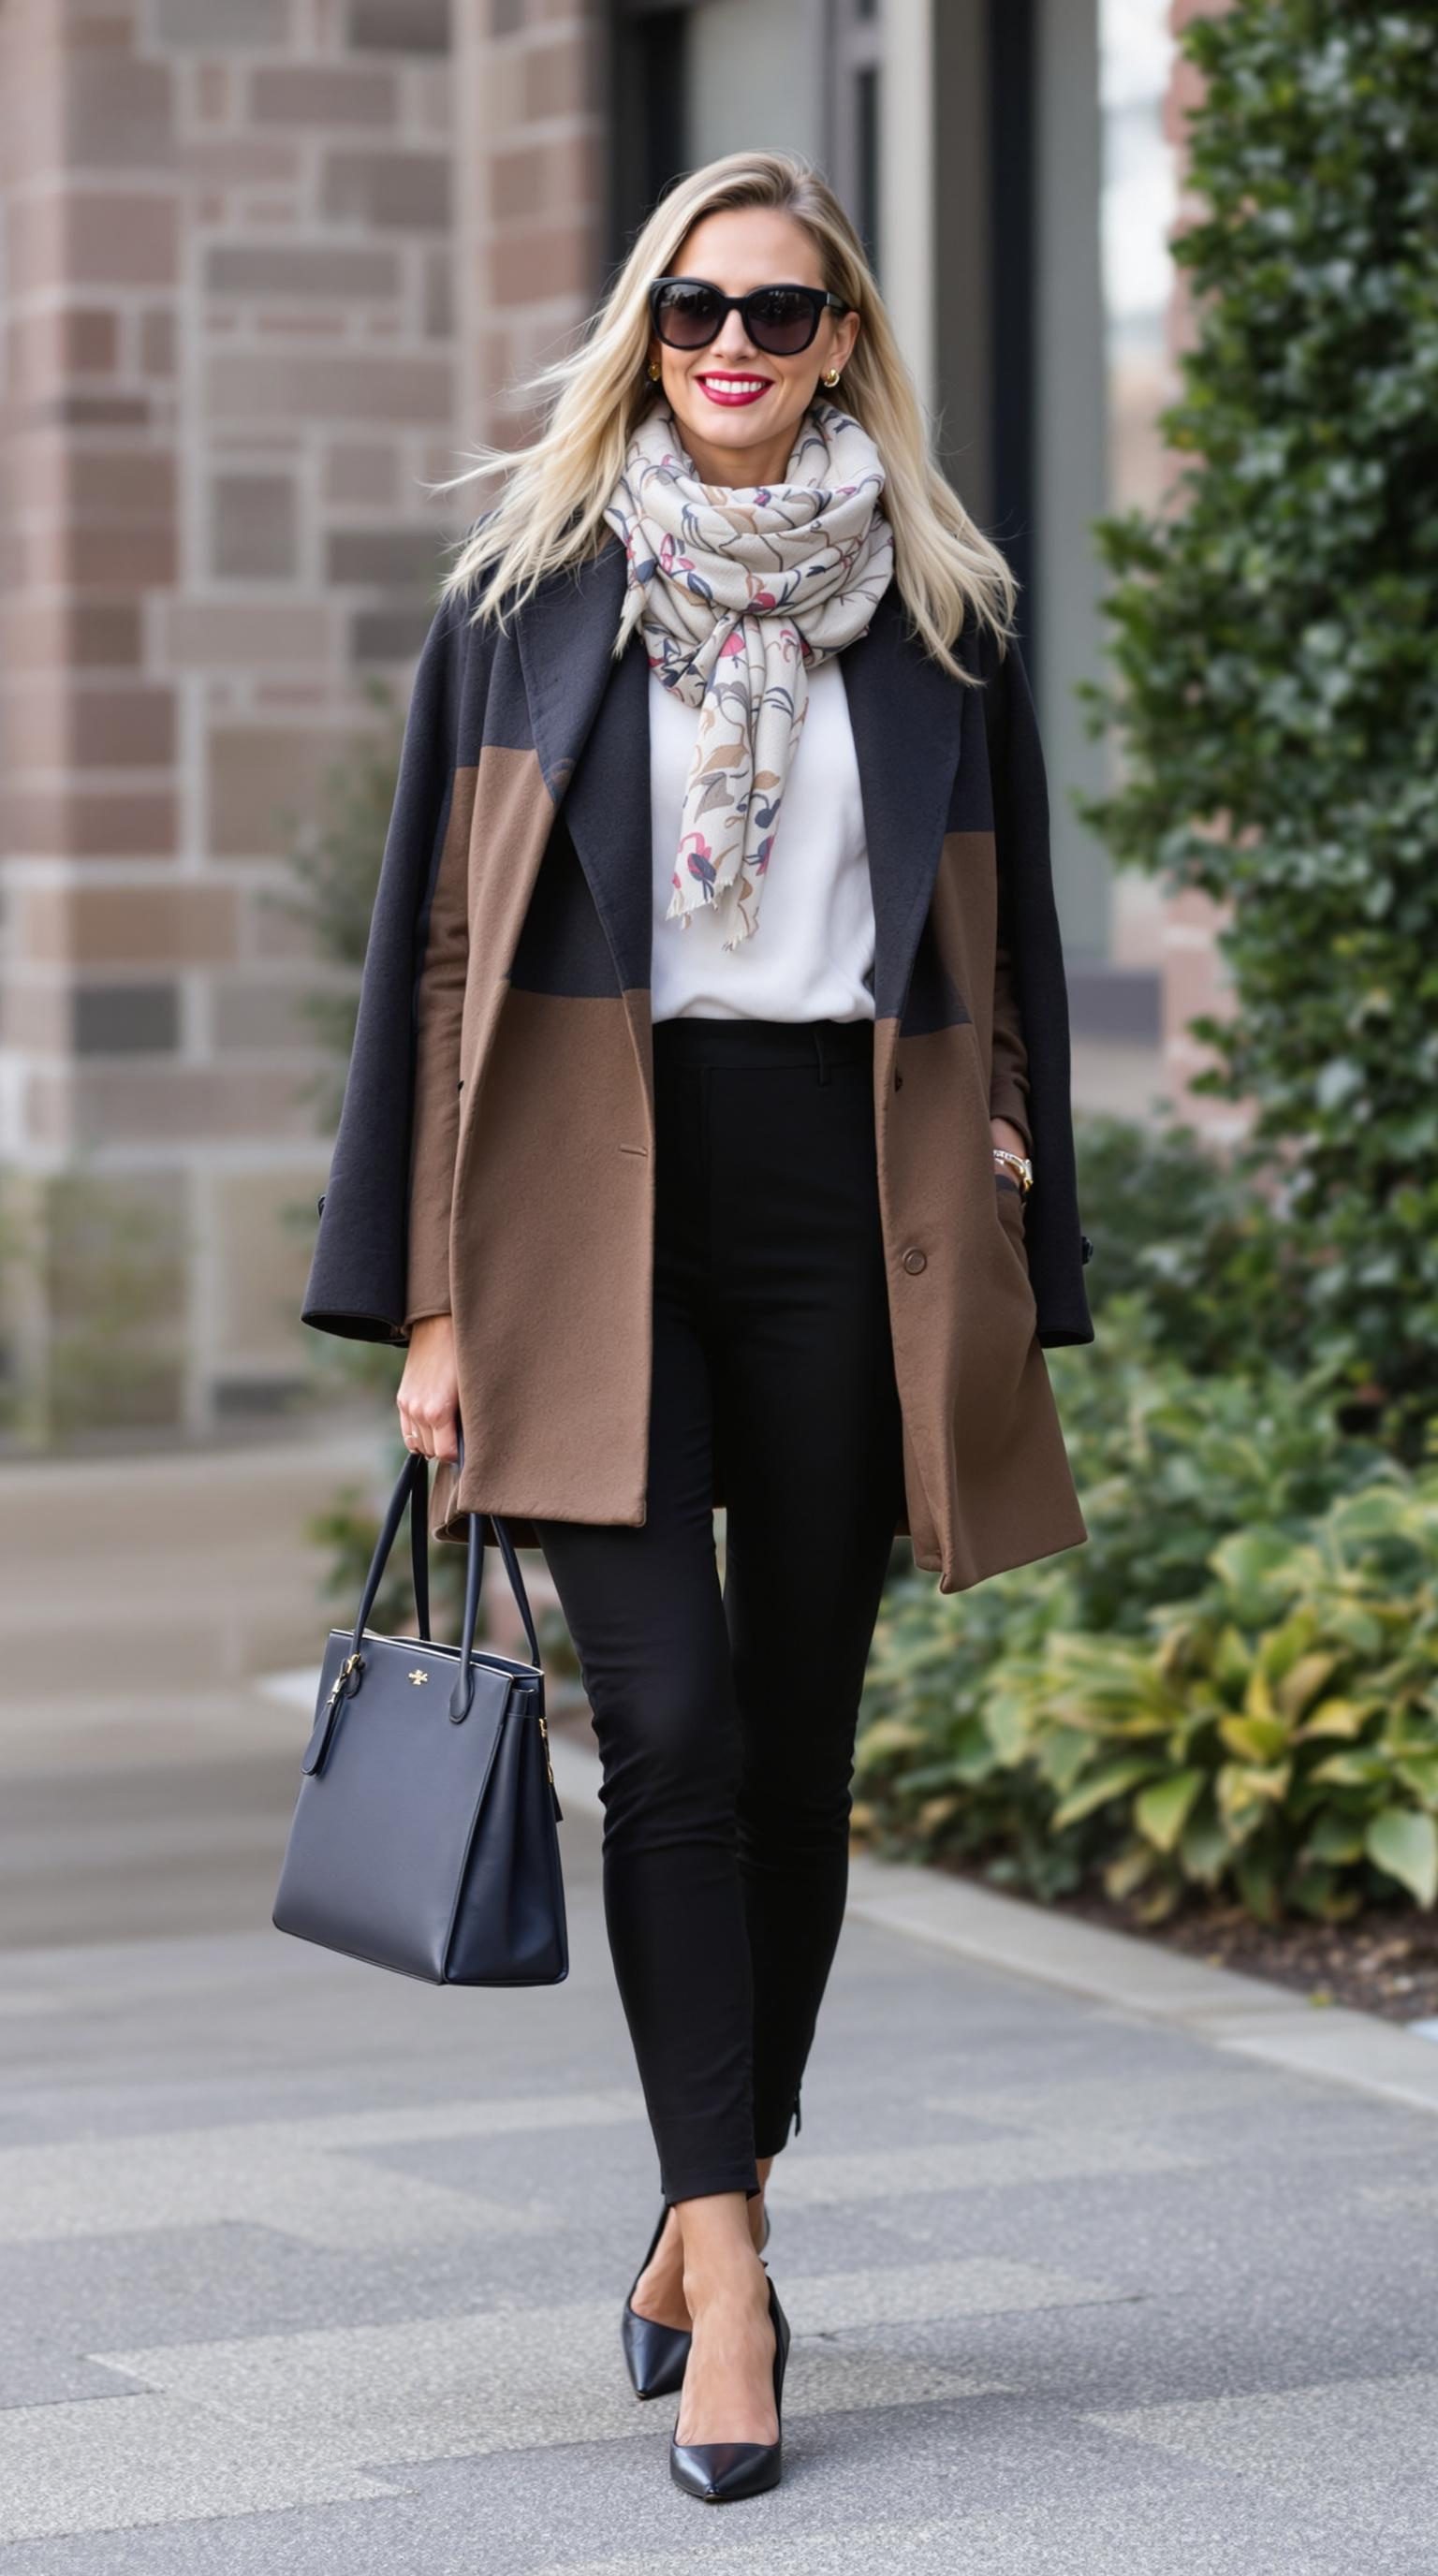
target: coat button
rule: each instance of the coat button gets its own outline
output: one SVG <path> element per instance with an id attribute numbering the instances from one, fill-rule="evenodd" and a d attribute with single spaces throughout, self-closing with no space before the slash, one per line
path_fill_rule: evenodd
<path id="1" fill-rule="evenodd" d="M 926 1267 L 926 1254 L 918 1247 L 909 1247 L 902 1256 L 903 1267 L 908 1273 L 921 1273 Z"/>

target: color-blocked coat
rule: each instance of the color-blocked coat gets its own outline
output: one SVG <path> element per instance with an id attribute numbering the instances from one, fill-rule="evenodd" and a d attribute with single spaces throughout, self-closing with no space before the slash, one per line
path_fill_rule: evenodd
<path id="1" fill-rule="evenodd" d="M 452 1311 L 466 1465 L 438 1468 L 430 1518 L 436 1538 L 463 1540 L 468 1511 L 503 1515 L 517 1544 L 536 1544 L 536 1518 L 643 1524 L 647 1482 L 654 1186 L 648 669 L 639 634 L 613 659 L 627 566 L 616 536 L 592 559 L 548 577 L 502 635 L 451 603 L 437 613 L 419 663 L 364 965 L 353 1048 L 302 1318 L 337 1335 L 402 1342 L 422 1315 Z M 873 1101 L 894 1358 L 903 1415 L 905 1502 L 895 1527 L 947 1592 L 1086 1540 L 1043 1348 L 1093 1340 L 1076 1199 L 1067 998 L 1050 867 L 1044 769 L 1021 657 L 967 630 L 957 650 L 984 686 L 957 683 L 906 633 L 904 604 L 891 583 L 864 634 L 840 654 L 861 782 L 875 920 Z M 994 1173 L 991 1116 L 1009 1116 L 1029 1143 L 1037 1177 L 1027 1200 Z"/>

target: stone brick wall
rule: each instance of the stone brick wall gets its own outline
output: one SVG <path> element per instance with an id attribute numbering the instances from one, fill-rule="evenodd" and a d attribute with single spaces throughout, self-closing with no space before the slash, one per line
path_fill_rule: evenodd
<path id="1" fill-rule="evenodd" d="M 505 390 L 561 351 L 568 334 L 592 310 L 603 285 L 607 119 L 604 97 L 606 13 L 601 0 L 467 0 L 471 68 L 464 89 L 481 126 L 482 146 L 464 207 L 463 298 L 477 325 L 465 349 L 468 412 L 484 435 L 501 444 L 523 444 L 538 424 Z"/>
<path id="2" fill-rule="evenodd" d="M 93 1328 L 103 1333 L 116 1247 L 136 1225 L 152 1246 L 148 1294 L 156 1341 L 145 1366 L 88 1376 L 98 1416 L 191 1431 L 282 1403 L 305 1367 L 296 1311 L 328 1149 L 304 1087 L 316 1064 L 299 999 L 323 974 L 273 898 L 293 889 L 287 856 L 330 767 L 373 715 L 361 683 L 378 673 L 403 701 L 448 538 L 473 511 L 423 486 L 457 470 L 471 436 L 506 437 L 503 384 L 589 309 L 598 261 L 595 31 L 572 0 L 14 0 L 0 10 L 0 178 L 5 334 L 0 396 L 0 1170 L 35 1260 L 13 1273 L 3 1353 L 11 1384 L 41 1385 L 56 1315 L 85 1296 L 65 1267 L 88 1259 Z M 90 1192 L 86 1224 L 56 1228 L 54 1205 L 74 1207 L 77 1172 Z"/>

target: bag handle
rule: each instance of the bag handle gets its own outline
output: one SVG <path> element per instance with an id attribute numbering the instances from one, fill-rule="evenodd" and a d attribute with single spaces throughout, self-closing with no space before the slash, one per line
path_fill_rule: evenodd
<path id="1" fill-rule="evenodd" d="M 357 1686 L 362 1663 L 361 1642 L 405 1509 L 410 1513 L 411 1558 L 420 1636 L 427 1643 L 430 1638 L 428 1584 L 428 1461 L 421 1453 L 408 1453 L 393 1489 L 377 1539 L 353 1631 L 344 1685 L 348 1696 Z M 465 1595 L 458 1671 L 451 1696 L 449 1716 L 458 1724 L 468 1714 L 473 1692 L 472 1654 L 483 1576 L 485 1541 L 482 1534 L 484 1515 L 469 1513 Z M 537 1633 L 513 1542 L 501 1517 L 490 1514 L 504 1567 L 536 1668 L 541 1665 Z M 458 1436 L 458 1469 L 463 1469 L 464 1444 L 462 1427 Z"/>
<path id="2" fill-rule="evenodd" d="M 428 1500 L 427 1462 L 422 1457 L 417 1461 L 421 1471 L 418 1490 L 411 1495 L 410 1518 L 411 1568 L 419 1637 L 425 1642 L 431 1642 L 429 1583 Z"/>
<path id="3" fill-rule="evenodd" d="M 483 1572 L 484 1545 L 482 1530 L 485 1515 L 470 1512 L 467 1569 L 459 1664 L 450 1705 L 450 1716 L 457 1722 L 467 1715 L 473 1689 L 471 1658 Z M 533 1662 L 538 1667 L 541 1663 L 536 1629 L 513 1542 L 501 1516 L 489 1515 L 515 1603 L 519 1611 Z M 464 1462 L 464 1438 L 462 1426 L 458 1427 L 458 1472 L 462 1474 Z"/>

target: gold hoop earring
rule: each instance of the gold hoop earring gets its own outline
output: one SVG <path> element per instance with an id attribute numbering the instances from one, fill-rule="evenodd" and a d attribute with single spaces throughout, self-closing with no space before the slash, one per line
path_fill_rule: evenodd
<path id="1" fill-rule="evenodd" d="M 661 367 L 651 359 L 648 365 L 648 375 L 651 381 L 658 382 L 661 376 Z"/>
<path id="2" fill-rule="evenodd" d="M 825 372 L 822 378 L 823 383 L 830 388 L 837 386 L 840 380 L 840 369 L 834 368 Z"/>

